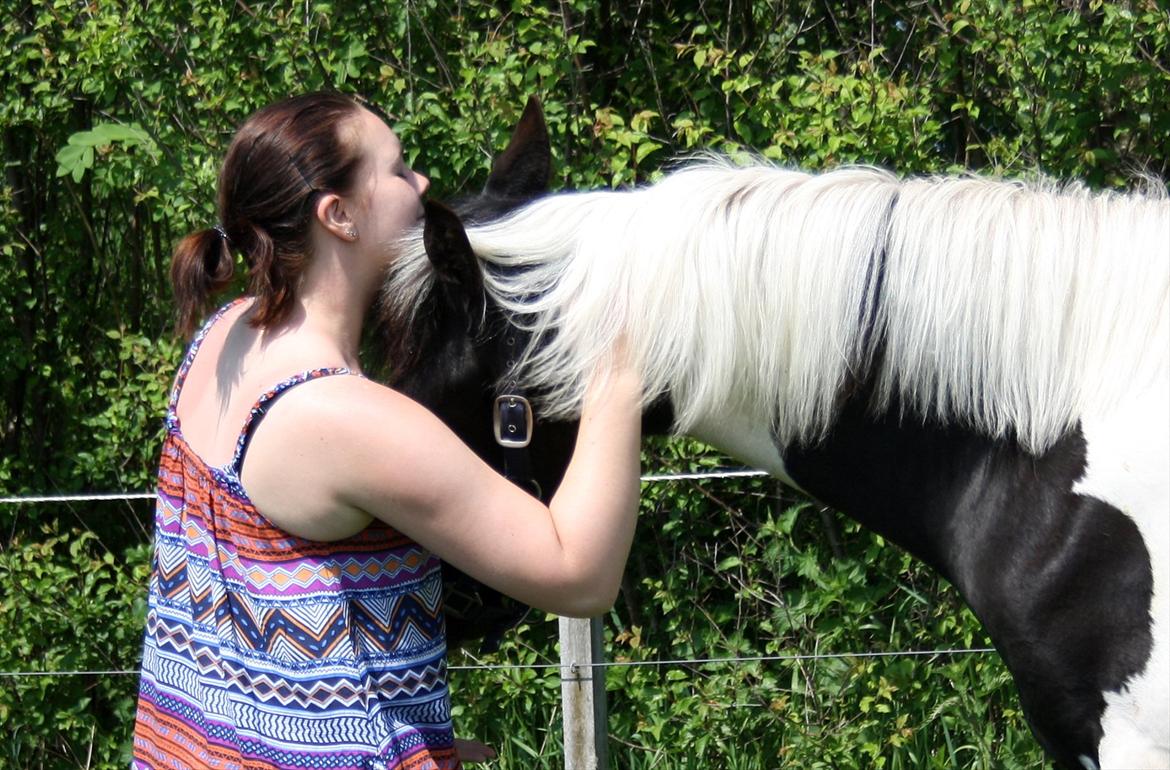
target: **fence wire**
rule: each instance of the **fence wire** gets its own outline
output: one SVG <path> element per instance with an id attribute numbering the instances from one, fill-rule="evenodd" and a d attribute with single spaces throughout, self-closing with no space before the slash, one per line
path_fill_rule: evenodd
<path id="1" fill-rule="evenodd" d="M 53 495 L 8 496 L 0 497 L 0 505 L 105 501 L 152 499 L 156 496 L 153 492 L 116 492 L 112 493 L 72 493 Z M 651 483 L 690 480 L 729 478 L 760 477 L 767 476 L 767 472 L 748 468 L 729 468 L 710 471 L 653 474 L 647 474 L 640 477 L 641 482 Z"/>
<path id="2" fill-rule="evenodd" d="M 876 651 L 723 657 L 719 658 L 689 658 L 641 661 L 619 661 L 521 664 L 517 663 L 450 665 L 447 671 L 498 671 L 567 669 L 571 670 L 643 667 L 669 667 L 674 668 L 717 664 L 722 665 L 742 665 L 750 663 L 786 663 L 828 660 L 894 658 L 899 657 L 932 657 L 995 653 L 995 648 L 985 647 L 981 648 L 953 648 L 922 650 Z M 0 677 L 91 676 L 139 675 L 139 670 L 69 670 L 65 671 L 16 671 L 0 672 Z"/>
<path id="3" fill-rule="evenodd" d="M 118 492 L 116 493 L 84 493 L 53 495 L 18 496 L 0 497 L 0 505 L 6 504 L 10 505 L 48 503 L 107 501 L 153 499 L 156 494 L 147 492 L 140 493 L 128 492 Z"/>
<path id="4" fill-rule="evenodd" d="M 827 660 L 904 657 L 931 657 L 994 653 L 994 647 L 954 648 L 923 650 L 881 651 L 746 656 L 711 658 L 690 658 L 643 661 L 615 661 L 571 663 L 544 663 L 526 664 L 512 663 L 449 665 L 448 671 L 480 671 L 568 669 L 572 670 L 641 667 L 672 667 L 715 665 L 742 665 L 750 663 L 785 663 Z M 154 492 L 116 492 L 112 493 L 86 493 L 0 497 L 0 505 L 9 505 L 154 499 Z M 646 483 L 768 476 L 765 471 L 746 468 L 727 468 L 709 471 L 649 474 L 641 475 L 640 480 Z M 0 671 L 0 678 L 60 676 L 115 676 L 138 675 L 140 670 L 68 670 L 64 671 Z"/>

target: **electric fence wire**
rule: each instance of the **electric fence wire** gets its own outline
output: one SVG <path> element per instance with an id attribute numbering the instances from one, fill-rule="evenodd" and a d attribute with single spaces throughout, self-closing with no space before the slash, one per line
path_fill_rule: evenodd
<path id="1" fill-rule="evenodd" d="M 0 505 L 105 501 L 152 499 L 156 496 L 153 492 L 118 492 L 114 493 L 85 493 L 50 495 L 12 496 L 0 497 Z M 682 473 L 648 474 L 640 477 L 641 482 L 651 483 L 688 480 L 697 480 L 727 478 L 762 477 L 769 475 L 764 471 L 742 468 L 730 468 L 719 470 Z"/>
<path id="2" fill-rule="evenodd" d="M 945 649 L 860 652 L 746 656 L 711 658 L 690 658 L 646 661 L 613 661 L 564 664 L 556 663 L 519 664 L 513 663 L 450 665 L 448 671 L 544 670 L 551 669 L 569 669 L 575 672 L 583 668 L 656 667 L 673 667 L 711 665 L 741 665 L 749 663 L 797 662 L 859 658 L 928 657 L 993 653 L 995 648 L 949 648 Z M 0 505 L 153 499 L 154 493 L 111 493 L 44 495 L 0 497 Z M 687 480 L 756 477 L 767 476 L 767 472 L 746 468 L 728 468 L 719 470 L 682 473 L 647 474 L 640 477 L 642 482 L 652 483 Z M 0 678 L 55 676 L 105 676 L 138 675 L 138 670 L 70 670 L 66 671 L 0 671 Z"/>
<path id="3" fill-rule="evenodd" d="M 951 648 L 920 650 L 877 651 L 722 657 L 718 658 L 688 658 L 642 661 L 615 661 L 571 663 L 527 663 L 467 664 L 447 666 L 449 671 L 495 671 L 567 669 L 571 670 L 643 667 L 672 667 L 711 665 L 741 665 L 751 663 L 789 663 L 828 660 L 889 658 L 906 657 L 934 657 L 993 653 L 995 648 Z M 138 675 L 139 670 L 69 670 L 55 671 L 0 672 L 0 677 L 82 676 Z"/>

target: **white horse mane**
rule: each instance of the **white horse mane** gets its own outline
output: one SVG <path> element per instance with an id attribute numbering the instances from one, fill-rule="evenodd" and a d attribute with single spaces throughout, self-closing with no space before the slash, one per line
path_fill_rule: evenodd
<path id="1" fill-rule="evenodd" d="M 490 266 L 486 285 L 492 297 L 536 333 L 518 369 L 524 383 L 546 394 L 540 407 L 548 417 L 576 414 L 586 381 L 624 333 L 629 354 L 644 376 L 647 400 L 669 391 L 680 432 L 705 419 L 733 413 L 771 425 L 781 443 L 821 438 L 832 423 L 842 387 L 868 375 L 876 376 L 875 408 L 897 402 L 924 417 L 960 421 L 993 436 L 1012 435 L 1033 452 L 1048 447 L 1084 414 L 1114 404 L 1132 389 L 1166 381 L 1170 352 L 1170 205 L 1163 186 L 1143 195 L 1088 191 L 1081 186 L 1001 181 L 970 176 L 901 179 L 881 170 L 861 166 L 817 174 L 710 159 L 684 166 L 654 185 L 634 190 L 560 194 L 543 198 L 501 221 L 467 229 L 473 248 Z"/>

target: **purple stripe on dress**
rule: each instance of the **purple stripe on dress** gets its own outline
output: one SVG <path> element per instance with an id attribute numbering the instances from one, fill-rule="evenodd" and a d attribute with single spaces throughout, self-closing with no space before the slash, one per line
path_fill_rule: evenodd
<path id="1" fill-rule="evenodd" d="M 389 554 L 376 556 L 361 553 L 350 555 L 342 553 L 335 556 L 314 556 L 290 554 L 289 558 L 280 560 L 256 559 L 240 555 L 235 543 L 223 540 L 217 542 L 219 559 L 225 578 L 248 584 L 263 593 L 281 593 L 293 589 L 308 590 L 365 590 L 375 588 L 387 588 L 414 583 L 438 569 L 440 562 L 432 553 L 416 546 L 397 549 Z"/>

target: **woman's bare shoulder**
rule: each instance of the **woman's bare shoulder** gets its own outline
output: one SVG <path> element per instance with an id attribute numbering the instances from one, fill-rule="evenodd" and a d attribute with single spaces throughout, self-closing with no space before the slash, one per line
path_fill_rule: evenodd
<path id="1" fill-rule="evenodd" d="M 434 420 L 425 409 L 399 392 L 359 376 L 335 375 L 316 379 L 289 390 L 271 406 L 253 434 L 241 471 L 241 480 L 259 511 L 280 527 L 299 536 L 317 540 L 334 540 L 352 535 L 368 524 L 375 513 L 356 503 L 355 493 L 369 483 L 389 491 L 409 480 L 409 475 L 400 477 L 392 470 L 412 461 L 407 455 L 409 445 L 431 445 L 425 438 Z"/>
<path id="2" fill-rule="evenodd" d="M 472 472 L 478 460 L 438 418 L 404 394 L 361 376 L 328 376 L 292 389 L 273 404 L 253 435 L 241 474 L 245 486 L 263 513 L 266 506 L 278 512 L 289 511 L 293 521 L 350 521 L 354 526 L 363 518 L 355 513 L 393 519 L 396 511 L 416 508 L 450 485 L 452 468 Z"/>

